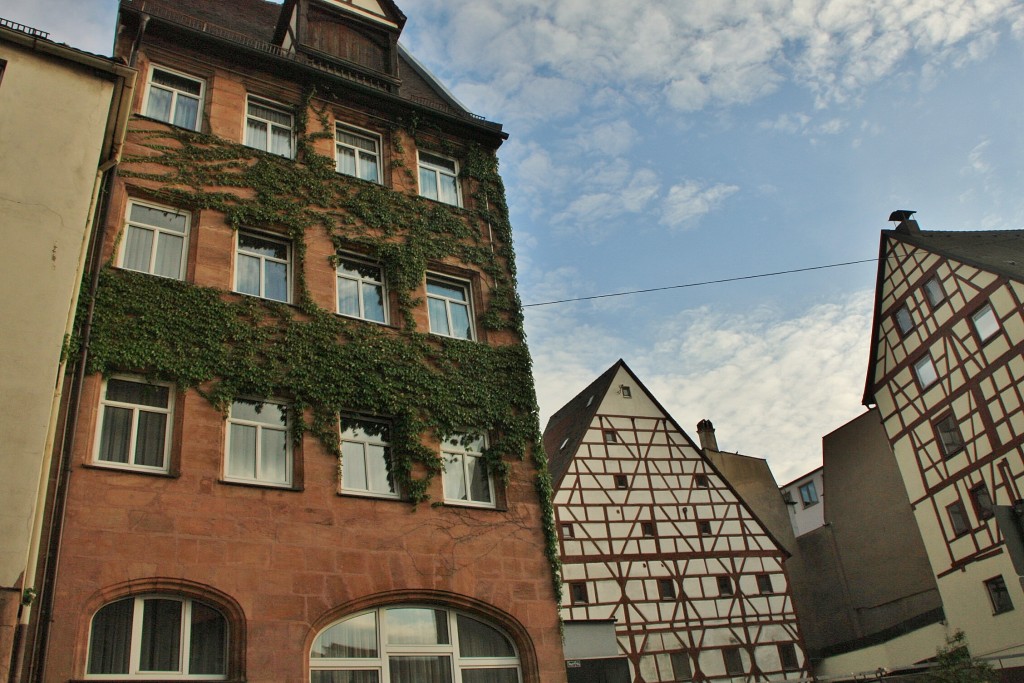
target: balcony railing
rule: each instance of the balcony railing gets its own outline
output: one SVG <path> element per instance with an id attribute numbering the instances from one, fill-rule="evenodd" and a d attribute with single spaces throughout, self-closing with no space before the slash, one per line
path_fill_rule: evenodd
<path id="1" fill-rule="evenodd" d="M 39 30 L 29 26 L 19 23 L 0 17 L 0 25 L 7 28 L 36 37 L 44 39 L 49 39 L 49 33 L 44 31 Z"/>

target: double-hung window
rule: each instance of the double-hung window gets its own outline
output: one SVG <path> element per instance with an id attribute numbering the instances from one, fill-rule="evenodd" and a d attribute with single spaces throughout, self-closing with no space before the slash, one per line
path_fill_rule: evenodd
<path id="1" fill-rule="evenodd" d="M 116 377 L 107 380 L 104 385 L 100 419 L 99 435 L 94 458 L 95 463 L 145 471 L 165 472 L 168 468 L 169 438 L 172 392 L 169 386 Z"/>
<path id="2" fill-rule="evenodd" d="M 473 437 L 466 435 L 453 435 L 442 440 L 442 460 L 444 468 L 443 484 L 445 500 L 454 503 L 487 507 L 495 507 L 494 483 L 481 456 L 486 444 L 483 437 Z"/>
<path id="3" fill-rule="evenodd" d="M 246 132 L 245 144 L 254 148 L 289 158 L 293 157 L 293 125 L 294 118 L 286 106 L 249 96 L 247 104 Z"/>
<path id="4" fill-rule="evenodd" d="M 87 673 L 88 678 L 109 679 L 114 678 L 210 680 L 223 680 L 227 675 L 228 623 L 220 611 L 200 601 L 164 595 L 150 595 L 126 598 L 107 604 L 96 612 L 91 623 Z"/>
<path id="5" fill-rule="evenodd" d="M 292 447 L 289 435 L 289 409 L 283 404 L 237 399 L 231 405 L 227 423 L 227 438 L 224 474 L 226 480 L 275 486 L 290 486 L 292 482 Z"/>
<path id="6" fill-rule="evenodd" d="M 283 302 L 289 302 L 290 280 L 290 243 L 245 231 L 238 231 L 237 237 L 236 272 L 235 291 L 246 294 Z"/>
<path id="7" fill-rule="evenodd" d="M 145 115 L 161 121 L 192 130 L 198 130 L 201 113 L 204 85 L 203 81 L 159 67 L 153 66 L 151 73 Z"/>
<path id="8" fill-rule="evenodd" d="M 342 417 L 342 446 L 342 490 L 346 492 L 393 498 L 397 498 L 399 494 L 392 470 L 388 444 L 388 425 L 384 423 Z"/>
<path id="9" fill-rule="evenodd" d="M 123 268 L 179 280 L 184 279 L 189 226 L 189 214 L 172 209 L 130 201 L 128 205 L 126 225 L 120 260 Z"/>
<path id="10" fill-rule="evenodd" d="M 426 285 L 430 330 L 432 334 L 463 339 L 473 339 L 472 311 L 469 284 L 435 276 L 428 275 Z"/>
<path id="11" fill-rule="evenodd" d="M 366 263 L 343 256 L 338 258 L 337 273 L 337 308 L 339 314 L 382 323 L 387 323 L 386 294 L 382 270 L 380 266 Z"/>
<path id="12" fill-rule="evenodd" d="M 461 201 L 458 184 L 458 165 L 454 160 L 421 151 L 418 156 L 419 174 L 419 187 L 421 196 L 455 206 L 461 206 Z"/>
<path id="13" fill-rule="evenodd" d="M 376 183 L 381 183 L 380 145 L 378 137 L 338 124 L 336 128 L 336 170 L 340 173 Z"/>

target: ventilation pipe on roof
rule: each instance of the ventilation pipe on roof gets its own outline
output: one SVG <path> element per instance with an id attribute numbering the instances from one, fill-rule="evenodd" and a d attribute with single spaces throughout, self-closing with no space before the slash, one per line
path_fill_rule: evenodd
<path id="1" fill-rule="evenodd" d="M 909 210 L 897 210 L 890 213 L 889 221 L 898 223 L 895 229 L 899 232 L 909 234 L 915 234 L 920 232 L 920 228 L 918 222 L 911 217 L 917 212 Z"/>
<path id="2" fill-rule="evenodd" d="M 711 421 L 707 419 L 702 419 L 697 426 L 697 431 L 701 448 L 705 450 L 719 451 L 715 434 L 715 430 Z"/>

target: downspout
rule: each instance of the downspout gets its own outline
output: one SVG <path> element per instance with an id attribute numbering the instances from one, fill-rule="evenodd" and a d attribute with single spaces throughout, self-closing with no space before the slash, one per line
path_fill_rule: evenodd
<path id="1" fill-rule="evenodd" d="M 40 605 L 36 625 L 36 634 L 28 677 L 24 670 L 28 633 L 32 615 L 32 603 L 22 605 L 16 635 L 16 650 L 13 658 L 10 679 L 12 683 L 27 679 L 43 681 L 46 650 L 52 616 L 53 595 L 59 556 L 74 440 L 81 397 L 81 386 L 84 379 L 95 293 L 98 287 L 101 252 L 105 237 L 111 185 L 122 152 L 135 91 L 137 71 L 115 65 L 116 81 L 111 113 L 105 134 L 106 159 L 98 166 L 80 253 L 76 281 L 81 282 L 87 269 L 91 269 L 87 316 L 80 333 L 81 353 L 70 389 L 56 472 L 52 509 L 47 520 L 45 509 L 56 447 L 61 401 L 68 368 L 68 358 L 61 359 L 51 406 L 51 414 L 33 524 L 33 534 L 24 581 L 41 580 L 38 592 Z M 81 293 L 78 286 L 69 308 L 65 331 L 65 341 L 73 334 Z M 45 527 L 48 537 L 46 556 L 42 556 L 42 572 L 39 567 Z"/>

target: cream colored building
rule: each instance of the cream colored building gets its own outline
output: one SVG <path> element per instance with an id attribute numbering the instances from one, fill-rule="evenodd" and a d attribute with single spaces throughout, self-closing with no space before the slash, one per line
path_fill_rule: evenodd
<path id="1" fill-rule="evenodd" d="M 0 305 L 2 364 L 0 372 L 0 474 L 0 660 L 0 680 L 7 680 L 16 626 L 25 590 L 33 588 L 49 462 L 56 431 L 56 399 L 61 389 L 61 350 L 74 313 L 92 231 L 92 220 L 104 176 L 118 155 L 135 71 L 112 61 L 50 41 L 43 32 L 0 19 L 0 224 L 7 239 L 0 260 Z"/>
<path id="2" fill-rule="evenodd" d="M 1024 554 L 1021 530 L 1024 482 L 1024 262 L 1024 231 L 942 232 L 921 230 L 908 211 L 890 216 L 899 226 L 882 232 L 872 342 L 864 403 L 877 406 L 896 458 L 935 577 L 949 628 L 964 630 L 973 656 L 991 661 L 1010 678 L 1018 679 L 1024 671 Z"/>

